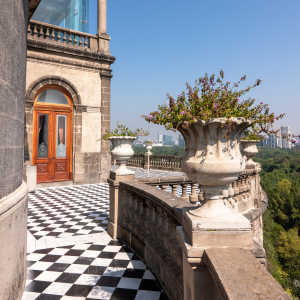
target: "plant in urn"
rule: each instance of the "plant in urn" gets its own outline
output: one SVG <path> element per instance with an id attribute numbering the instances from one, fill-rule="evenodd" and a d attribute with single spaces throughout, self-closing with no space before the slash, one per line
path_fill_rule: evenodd
<path id="1" fill-rule="evenodd" d="M 133 143 L 137 136 L 144 135 L 148 135 L 148 132 L 141 130 L 143 129 L 138 129 L 134 131 L 130 130 L 129 128 L 122 124 L 118 124 L 116 128 L 112 131 L 108 132 L 104 135 L 103 139 L 110 140 L 112 145 L 112 158 L 116 160 L 118 167 L 115 171 L 116 175 L 129 175 L 134 174 L 134 171 L 129 170 L 126 165 L 129 159 L 134 155 L 134 151 L 132 147 Z"/>
<path id="2" fill-rule="evenodd" d="M 243 99 L 244 95 L 262 82 L 258 79 L 254 84 L 243 89 L 239 89 L 239 85 L 245 80 L 246 76 L 241 77 L 237 83 L 224 82 L 224 74 L 221 69 L 219 76 L 205 74 L 205 76 L 198 79 L 194 87 L 187 84 L 187 90 L 183 92 L 175 99 L 168 94 L 169 105 L 159 106 L 159 110 L 143 116 L 148 122 L 163 125 L 168 129 L 177 130 L 183 135 L 185 142 L 185 152 L 183 169 L 191 180 L 201 185 L 205 200 L 203 204 L 189 210 L 188 214 L 198 219 L 199 226 L 203 229 L 207 230 L 239 228 L 249 230 L 250 226 L 249 221 L 244 217 L 224 204 L 224 197 L 228 197 L 229 186 L 245 169 L 246 161 L 240 150 L 240 138 L 245 135 L 246 130 L 252 134 L 262 132 L 273 132 L 272 126 L 275 120 L 283 117 L 283 114 L 275 117 L 274 113 L 270 113 L 268 105 L 261 103 L 255 105 L 256 99 Z"/>

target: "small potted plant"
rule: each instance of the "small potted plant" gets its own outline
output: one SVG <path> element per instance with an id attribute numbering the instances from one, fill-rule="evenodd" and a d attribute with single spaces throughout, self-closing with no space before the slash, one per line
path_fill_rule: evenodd
<path id="1" fill-rule="evenodd" d="M 131 130 L 126 126 L 122 124 L 118 123 L 115 129 L 106 133 L 102 138 L 106 140 L 110 140 L 112 147 L 112 158 L 115 159 L 120 166 L 115 171 L 117 175 L 125 175 L 134 174 L 134 172 L 127 169 L 126 165 L 128 161 L 134 154 L 134 150 L 132 149 L 132 145 L 137 136 L 148 135 L 149 133 L 140 128 L 139 128 L 134 131 Z"/>
<path id="2" fill-rule="evenodd" d="M 234 181 L 245 168 L 245 160 L 240 150 L 240 139 L 247 129 L 256 134 L 262 132 L 269 133 L 273 131 L 272 126 L 275 120 L 282 118 L 283 114 L 277 116 L 269 111 L 269 105 L 261 103 L 255 104 L 256 100 L 252 98 L 245 98 L 246 94 L 262 82 L 258 79 L 254 84 L 242 89 L 239 88 L 240 84 L 245 81 L 246 76 L 241 77 L 239 81 L 233 83 L 224 80 L 224 72 L 221 70 L 218 76 L 214 75 L 206 75 L 196 80 L 194 88 L 187 83 L 186 88 L 177 98 L 167 95 L 170 104 L 158 106 L 158 110 L 143 116 L 146 121 L 164 126 L 168 130 L 177 130 L 183 135 L 185 142 L 185 153 L 183 169 L 192 180 L 200 184 L 205 191 L 207 200 L 222 200 L 222 194 L 228 189 L 228 185 Z M 222 216 L 226 209 L 222 201 L 207 201 L 201 208 L 195 211 L 196 215 L 208 217 Z"/>

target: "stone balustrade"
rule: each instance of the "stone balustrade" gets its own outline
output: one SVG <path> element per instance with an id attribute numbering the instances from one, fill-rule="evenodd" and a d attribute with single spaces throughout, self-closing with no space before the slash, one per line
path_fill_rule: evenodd
<path id="1" fill-rule="evenodd" d="M 187 226 L 184 217 L 186 209 L 192 209 L 205 199 L 200 186 L 193 183 L 185 176 L 135 179 L 134 175 L 118 176 L 112 172 L 109 180 L 110 188 L 110 216 L 108 230 L 112 237 L 123 240 L 142 257 L 147 265 L 160 281 L 171 300 L 240 299 L 290 299 L 287 295 L 262 265 L 265 259 L 262 236 L 262 215 L 266 207 L 266 197 L 260 186 L 259 177 L 259 168 L 248 170 L 235 181 L 224 196 L 224 200 L 228 206 L 245 216 L 251 223 L 252 241 L 251 246 L 238 246 L 234 237 L 235 233 L 227 236 L 226 241 L 233 239 L 232 246 L 224 246 L 218 243 L 219 238 L 213 235 L 222 233 L 210 233 L 209 239 L 216 239 L 218 246 L 211 247 L 204 244 L 199 248 L 192 246 L 189 240 L 185 240 L 186 233 L 192 229 Z M 247 267 L 255 270 L 255 274 L 247 274 Z M 222 266 L 222 255 L 226 255 L 226 265 Z M 245 272 L 238 273 L 242 266 Z M 243 283 L 240 288 L 237 279 Z M 250 284 L 244 284 L 247 280 Z M 262 285 L 261 279 L 265 281 Z"/>
<path id="2" fill-rule="evenodd" d="M 138 167 L 140 168 L 144 168 L 146 163 L 145 160 L 145 155 L 143 154 L 134 154 L 136 155 L 132 155 L 134 156 L 130 158 L 128 162 L 128 166 Z"/>
<path id="3" fill-rule="evenodd" d="M 182 169 L 182 157 L 163 155 L 150 155 L 149 159 L 150 163 L 150 168 L 155 169 L 169 170 L 176 171 L 181 171 Z M 135 154 L 128 162 L 128 166 L 140 167 L 141 168 L 146 168 L 147 162 L 147 158 L 148 160 L 147 154 Z"/>
<path id="4" fill-rule="evenodd" d="M 65 47 L 69 49 L 75 49 L 82 50 L 93 53 L 98 53 L 102 52 L 108 54 L 109 52 L 109 38 L 106 34 L 96 35 L 81 32 L 58 26 L 33 20 L 31 20 L 28 26 L 27 36 L 29 44 L 33 42 L 43 42 L 53 46 L 61 46 Z"/>

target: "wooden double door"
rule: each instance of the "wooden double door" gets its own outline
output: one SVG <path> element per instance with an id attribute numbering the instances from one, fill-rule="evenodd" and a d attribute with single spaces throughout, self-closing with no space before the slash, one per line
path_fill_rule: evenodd
<path id="1" fill-rule="evenodd" d="M 33 134 L 33 153 L 32 151 L 33 164 L 37 165 L 37 182 L 39 183 L 43 182 L 62 181 L 72 179 L 72 111 L 66 108 L 62 110 L 62 107 L 48 106 L 50 107 L 35 107 L 34 111 L 33 122 L 34 127 Z"/>

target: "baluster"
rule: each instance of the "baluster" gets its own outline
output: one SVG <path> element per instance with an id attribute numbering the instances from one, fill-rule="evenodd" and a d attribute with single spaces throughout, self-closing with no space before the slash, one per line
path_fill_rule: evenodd
<path id="1" fill-rule="evenodd" d="M 63 33 L 63 43 L 65 43 L 67 41 L 66 32 L 65 30 Z"/>
<path id="2" fill-rule="evenodd" d="M 48 27 L 46 28 L 45 37 L 47 39 L 49 39 L 50 35 L 50 29 Z"/>
<path id="3" fill-rule="evenodd" d="M 167 184 L 163 185 L 162 186 L 163 191 L 168 192 L 169 185 Z"/>
<path id="4" fill-rule="evenodd" d="M 84 47 L 87 48 L 89 47 L 89 40 L 90 38 L 89 37 L 85 37 L 84 40 Z"/>
<path id="5" fill-rule="evenodd" d="M 36 24 L 33 24 L 33 36 L 34 36 L 38 37 L 39 35 L 39 31 Z"/>
<path id="6" fill-rule="evenodd" d="M 182 185 L 181 183 L 182 189 L 182 195 L 181 197 L 186 200 L 190 199 L 189 198 L 189 194 L 188 196 L 187 190 L 188 184 L 184 183 Z"/>
<path id="7" fill-rule="evenodd" d="M 79 35 L 79 45 L 81 48 L 82 44 L 82 37 L 83 36 Z"/>
<path id="8" fill-rule="evenodd" d="M 31 25 L 29 22 L 27 30 L 28 35 L 32 35 L 32 32 Z"/>
<path id="9" fill-rule="evenodd" d="M 40 38 L 44 38 L 44 30 L 43 26 L 40 26 L 39 29 L 39 36 Z"/>
<path id="10" fill-rule="evenodd" d="M 61 41 L 61 35 L 62 35 L 60 31 L 58 29 L 57 36 L 57 41 Z"/>
<path id="11" fill-rule="evenodd" d="M 189 198 L 189 199 L 191 203 L 195 203 L 199 200 L 198 199 L 196 192 L 197 184 L 193 183 L 192 182 L 191 189 L 191 194 Z"/>
<path id="12" fill-rule="evenodd" d="M 73 34 L 69 32 L 68 37 L 68 43 L 73 43 L 73 37 L 72 39 Z"/>
<path id="13" fill-rule="evenodd" d="M 55 40 L 55 31 L 56 30 L 52 29 L 51 30 L 50 36 L 51 40 Z"/>
<path id="14" fill-rule="evenodd" d="M 171 190 L 173 195 L 176 196 L 177 194 L 177 185 L 175 184 L 171 184 Z"/>

